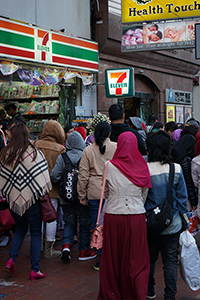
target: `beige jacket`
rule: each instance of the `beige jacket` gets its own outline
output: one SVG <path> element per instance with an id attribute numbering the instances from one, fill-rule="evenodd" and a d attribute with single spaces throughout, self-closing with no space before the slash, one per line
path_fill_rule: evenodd
<path id="1" fill-rule="evenodd" d="M 111 142 L 109 138 L 106 138 L 103 144 L 106 145 L 106 150 L 104 154 L 101 154 L 99 150 L 99 146 L 95 143 L 86 147 L 83 152 L 79 167 L 78 180 L 77 188 L 80 200 L 88 199 L 89 200 L 96 199 L 100 199 L 101 192 L 102 186 L 102 176 L 104 168 L 105 161 L 112 159 L 117 146 L 116 142 Z"/>
<path id="2" fill-rule="evenodd" d="M 144 203 L 145 203 L 148 191 L 148 188 L 142 188 L 135 185 L 129 180 L 111 163 L 109 163 L 107 172 L 106 181 L 106 186 L 104 195 L 107 200 L 106 208 L 105 212 L 109 214 L 121 214 L 125 215 L 132 214 L 140 214 L 145 213 Z"/>
<path id="3" fill-rule="evenodd" d="M 42 132 L 40 140 L 36 141 L 35 145 L 38 149 L 42 151 L 47 161 L 50 174 L 56 162 L 57 157 L 62 153 L 65 152 L 65 147 L 61 144 L 64 144 L 65 140 L 65 134 L 63 129 L 61 125 L 56 121 L 51 120 L 46 123 Z M 52 181 L 52 189 L 49 193 L 50 197 L 53 198 L 59 198 L 59 183 L 53 183 Z"/>

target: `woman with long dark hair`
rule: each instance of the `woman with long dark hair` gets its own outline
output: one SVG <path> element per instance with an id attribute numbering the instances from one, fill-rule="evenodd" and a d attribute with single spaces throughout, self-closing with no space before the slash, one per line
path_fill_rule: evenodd
<path id="1" fill-rule="evenodd" d="M 94 227 L 96 226 L 100 197 L 101 193 L 102 183 L 102 178 L 104 166 L 105 162 L 113 157 L 114 153 L 116 149 L 116 143 L 110 141 L 109 137 L 111 132 L 111 126 L 106 122 L 100 122 L 96 125 L 94 134 L 95 140 L 93 144 L 88 146 L 84 149 L 80 163 L 78 177 L 78 185 L 77 185 L 80 203 L 84 205 L 89 205 L 92 216 L 92 222 Z M 93 267 L 97 270 L 99 270 L 99 263 Z M 101 257 L 101 250 L 99 250 L 99 254 Z"/>
<path id="2" fill-rule="evenodd" d="M 51 189 L 51 185 L 47 163 L 42 153 L 38 150 L 30 142 L 28 128 L 21 122 L 19 123 L 15 123 L 10 127 L 11 139 L 8 145 L 1 151 L 0 158 L 0 196 L 6 198 L 12 215 L 15 221 L 16 226 L 16 230 L 12 240 L 9 255 L 9 259 L 6 264 L 7 271 L 13 274 L 15 265 L 19 251 L 29 227 L 30 227 L 31 241 L 31 266 L 30 279 L 34 280 L 38 278 L 43 278 L 47 275 L 39 271 L 41 247 L 41 228 L 42 220 L 40 208 L 39 197 Z"/>
<path id="3" fill-rule="evenodd" d="M 171 224 L 158 236 L 153 236 L 148 233 L 148 243 L 150 258 L 150 270 L 147 299 L 152 299 L 156 298 L 155 290 L 154 288 L 155 284 L 154 271 L 155 273 L 156 262 L 158 259 L 159 252 L 161 252 L 164 273 L 165 287 L 164 300 L 175 300 L 175 296 L 177 291 L 176 287 L 177 277 L 178 254 L 179 242 L 179 238 L 183 223 L 185 228 L 189 227 L 189 217 L 186 185 L 184 179 L 181 167 L 179 164 L 174 164 L 175 168 L 175 172 L 172 190 L 173 194 L 173 219 Z M 150 133 L 147 138 L 148 163 L 151 179 L 152 188 L 149 190 L 145 205 L 146 213 L 147 217 L 159 205 L 166 199 L 168 187 L 170 163 L 171 163 L 170 152 L 171 136 L 166 132 L 161 130 L 156 133 Z"/>
<path id="4" fill-rule="evenodd" d="M 198 195 L 196 187 L 195 187 L 192 179 L 191 170 L 191 162 L 192 160 L 195 156 L 195 144 L 196 144 L 194 136 L 190 134 L 185 134 L 185 135 L 181 137 L 179 141 L 175 144 L 173 146 L 171 149 L 171 155 L 173 162 L 180 164 L 182 168 L 184 177 L 186 184 L 188 194 L 189 208 L 190 210 L 190 208 L 194 210 L 196 208 L 198 201 Z"/>

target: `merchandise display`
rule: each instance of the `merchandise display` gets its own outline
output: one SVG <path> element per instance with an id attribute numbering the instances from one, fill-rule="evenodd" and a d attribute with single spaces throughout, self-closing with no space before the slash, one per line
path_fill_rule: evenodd
<path id="1" fill-rule="evenodd" d="M 48 85 L 34 86 L 28 85 L 9 87 L 11 86 L 3 86 L 2 84 L 0 92 L 1 99 L 12 99 L 21 98 L 19 99 L 25 98 L 25 99 L 29 98 L 48 97 L 58 97 L 59 95 L 59 91 L 60 89 L 58 85 L 52 85 L 46 86 Z"/>
<path id="2" fill-rule="evenodd" d="M 33 140 L 37 139 L 39 135 L 42 131 L 43 127 L 49 119 L 54 119 L 59 121 L 60 106 L 59 105 L 59 95 L 60 87 L 57 85 L 49 85 L 33 86 L 29 85 L 15 86 L 4 86 L 2 83 L 0 91 L 1 106 L 5 107 L 4 106 L 7 102 L 11 102 L 16 104 L 18 110 L 25 119 L 28 127 L 30 131 L 31 139 Z"/>

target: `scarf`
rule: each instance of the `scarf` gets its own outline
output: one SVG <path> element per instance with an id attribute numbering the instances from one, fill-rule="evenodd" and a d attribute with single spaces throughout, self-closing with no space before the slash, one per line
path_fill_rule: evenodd
<path id="1" fill-rule="evenodd" d="M 29 146 L 24 153 L 22 158 L 14 168 L 12 165 L 5 165 L 0 162 L 0 196 L 6 198 L 9 205 L 10 209 L 16 213 L 21 216 L 25 213 L 28 208 L 35 203 L 39 196 L 41 196 L 47 192 L 52 188 L 47 163 L 43 154 L 38 149 L 36 159 L 32 162 L 33 156 L 33 150 L 31 146 Z"/>
<path id="2" fill-rule="evenodd" d="M 122 174 L 126 177 L 134 184 L 139 187 L 145 188 L 146 187 L 152 187 L 151 184 L 150 175 L 148 167 L 146 162 L 140 153 L 138 149 L 138 145 L 136 136 L 131 132 L 125 132 L 120 134 L 118 138 L 117 144 L 117 148 L 114 154 L 113 158 L 110 162 L 119 169 Z"/>
<path id="3" fill-rule="evenodd" d="M 195 154 L 196 156 L 200 155 L 200 131 L 196 134 L 195 138 L 196 142 L 195 149 Z"/>
<path id="4" fill-rule="evenodd" d="M 173 133 L 173 141 L 179 141 L 181 137 L 181 135 L 182 129 L 176 129 Z"/>

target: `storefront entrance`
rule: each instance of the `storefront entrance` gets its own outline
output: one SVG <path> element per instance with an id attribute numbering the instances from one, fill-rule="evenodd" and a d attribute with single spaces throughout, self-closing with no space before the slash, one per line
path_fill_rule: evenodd
<path id="1" fill-rule="evenodd" d="M 153 97 L 153 95 L 149 93 L 144 93 L 136 92 L 134 97 L 130 98 L 122 99 L 119 100 L 119 103 L 124 107 L 125 115 L 125 119 L 128 120 L 130 116 L 131 117 L 135 116 L 140 117 L 146 124 L 149 115 L 151 112 L 152 107 L 151 105 Z"/>

